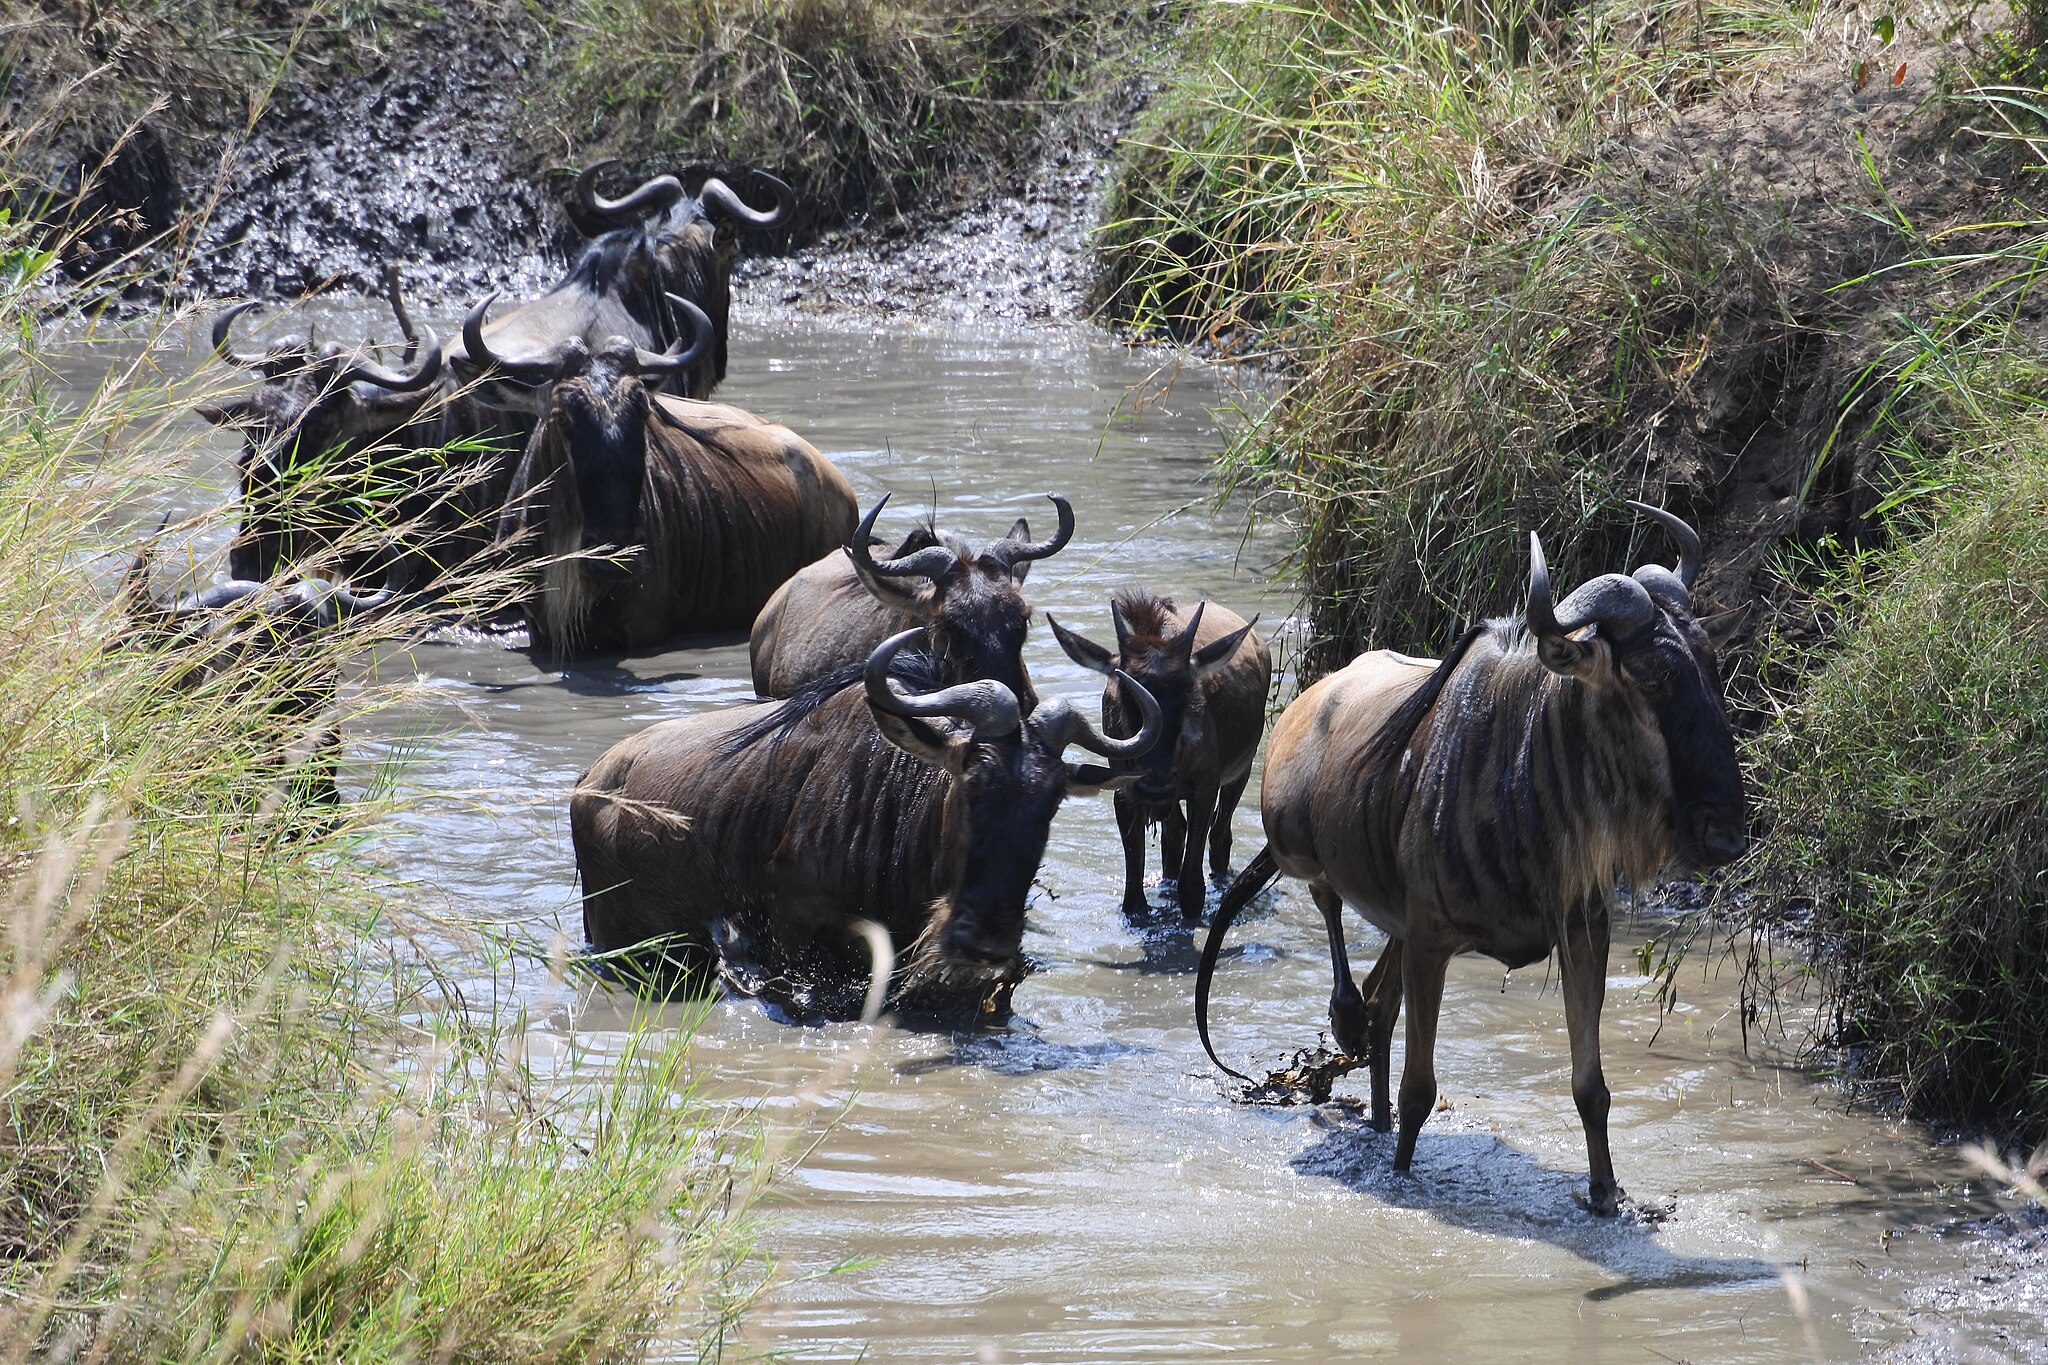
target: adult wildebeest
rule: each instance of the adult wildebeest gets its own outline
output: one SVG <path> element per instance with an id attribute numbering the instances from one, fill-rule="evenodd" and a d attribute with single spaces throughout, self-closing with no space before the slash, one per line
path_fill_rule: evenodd
<path id="1" fill-rule="evenodd" d="M 1019 590 L 1033 563 L 1058 553 L 1072 538 L 1075 517 L 1066 498 L 1048 493 L 1059 517 L 1055 534 L 1045 542 L 1031 542 L 1027 520 L 1018 518 L 1005 537 L 978 551 L 962 538 L 926 523 L 915 527 L 890 557 L 877 561 L 872 554 L 872 527 L 889 498 L 886 493 L 862 520 L 845 547 L 809 565 L 777 590 L 755 619 L 750 637 L 750 658 L 757 695 L 787 697 L 802 684 L 863 660 L 882 639 L 917 624 L 926 628 L 926 650 L 947 662 L 950 682 L 992 679 L 1010 688 L 1027 708 L 1036 700 L 1021 657 L 1033 611 Z"/>
<path id="2" fill-rule="evenodd" d="M 242 430 L 245 444 L 236 469 L 243 518 L 229 550 L 229 573 L 238 580 L 262 581 L 321 555 L 336 554 L 335 572 L 346 576 L 378 571 L 380 555 L 363 531 L 377 519 L 399 534 L 389 538 L 422 561 L 420 578 L 459 563 L 491 541 L 513 455 L 523 444 L 530 420 L 479 405 L 445 376 L 438 340 L 425 328 L 410 369 L 394 370 L 302 341 L 244 353 L 230 341 L 233 322 L 257 304 L 243 301 L 216 314 L 212 328 L 213 349 L 224 361 L 262 374 L 265 382 L 245 397 L 196 409 L 209 422 Z"/>
<path id="3" fill-rule="evenodd" d="M 773 193 L 776 206 L 766 211 L 751 209 L 722 180 L 708 178 L 694 196 L 674 176 L 655 177 L 616 201 L 595 193 L 596 175 L 617 162 L 608 159 L 589 166 L 577 177 L 575 198 L 584 224 L 603 228 L 549 292 L 502 315 L 484 331 L 492 354 L 518 362 L 538 361 L 573 336 L 594 350 L 616 335 L 657 354 L 691 335 L 691 320 L 679 312 L 673 299 L 685 299 L 711 319 L 712 337 L 706 350 L 674 377 L 676 390 L 686 397 L 707 399 L 727 370 L 731 267 L 735 247 L 732 232 L 720 233 L 712 212 L 728 223 L 768 229 L 786 220 L 796 204 L 792 190 L 774 176 L 753 172 Z M 487 401 L 516 406 L 538 416 L 546 395 L 497 382 L 487 386 Z M 485 379 L 483 363 L 466 341 L 449 351 L 450 365 L 465 382 Z"/>
<path id="4" fill-rule="evenodd" d="M 1177 905 L 1187 918 L 1198 918 L 1206 900 L 1201 858 L 1206 840 L 1211 874 L 1220 881 L 1228 876 L 1232 816 L 1246 785 L 1263 729 L 1272 666 L 1268 647 L 1243 617 L 1207 601 L 1183 615 L 1171 600 L 1132 588 L 1112 597 L 1111 612 L 1117 638 L 1115 653 L 1047 618 L 1060 645 L 1077 664 L 1110 677 L 1102 699 L 1104 733 L 1121 737 L 1136 728 L 1115 678 L 1119 673 L 1136 678 L 1156 701 L 1163 717 L 1162 740 L 1136 765 L 1137 781 L 1115 792 L 1114 803 L 1125 856 L 1124 912 L 1136 918 L 1150 913 L 1144 885 L 1146 826 L 1161 824 L 1163 873 L 1177 879 Z"/>
<path id="5" fill-rule="evenodd" d="M 1328 930 L 1335 979 L 1330 1016 L 1340 1048 L 1371 1060 L 1373 1125 L 1388 1127 L 1388 1045 L 1403 997 L 1409 1006 L 1395 1170 L 1409 1169 L 1419 1131 L 1437 1098 L 1433 1047 L 1448 959 L 1458 952 L 1482 952 L 1514 968 L 1558 952 L 1577 1105 L 1587 1137 L 1592 1209 L 1612 1214 L 1623 1195 L 1613 1173 L 1607 1134 L 1609 1098 L 1597 1047 L 1616 875 L 1643 889 L 1669 863 L 1704 870 L 1731 862 L 1745 847 L 1745 796 L 1713 649 L 1692 613 L 1690 590 L 1700 560 L 1698 536 L 1676 516 L 1633 502 L 1628 506 L 1666 526 L 1682 546 L 1676 572 L 1655 565 L 1591 580 L 1554 607 L 1540 542 L 1531 534 L 1531 579 L 1524 623 L 1498 619 L 1469 630 L 1439 664 L 1381 651 L 1367 654 L 1302 693 L 1275 726 L 1263 776 L 1262 807 L 1269 844 L 1229 889 L 1204 949 L 1196 989 L 1198 1027 L 1209 1054 L 1207 988 L 1224 932 L 1243 905 L 1279 873 L 1306 879 Z M 1340 916 L 1347 903 L 1390 937 L 1363 999 L 1349 974 Z"/>
<path id="6" fill-rule="evenodd" d="M 858 1014 L 872 959 L 858 934 L 863 921 L 879 923 L 903 953 L 890 995 L 906 1007 L 1003 1009 L 1025 969 L 1020 947 L 1029 892 L 1060 800 L 1127 780 L 1062 758 L 1070 744 L 1113 760 L 1137 758 L 1159 737 L 1158 711 L 1136 683 L 1121 679 L 1145 716 L 1137 736 L 1107 740 L 1067 703 L 1053 699 L 1026 709 L 1010 689 L 992 680 L 940 687 L 930 656 L 897 656 L 921 632 L 912 628 L 882 643 L 863 666 L 809 686 L 788 702 L 751 704 L 660 723 L 612 747 L 578 782 L 571 804 L 571 828 L 585 896 L 585 935 L 599 953 L 663 941 L 685 973 L 704 975 L 721 964 L 729 980 L 806 1014 L 843 1018 Z"/>
<path id="7" fill-rule="evenodd" d="M 544 552 L 538 593 L 528 612 L 535 648 L 553 654 L 646 647 L 684 632 L 744 628 L 786 578 L 850 534 L 857 512 L 850 487 L 836 466 L 794 433 L 737 408 L 653 395 L 640 376 L 685 372 L 710 344 L 709 322 L 685 300 L 677 303 L 699 326 L 690 348 L 658 357 L 617 337 L 594 354 L 572 338 L 538 361 L 500 360 L 471 332 L 475 353 L 513 375 L 550 383 L 547 408 L 518 464 L 500 524 L 500 539 Z"/>

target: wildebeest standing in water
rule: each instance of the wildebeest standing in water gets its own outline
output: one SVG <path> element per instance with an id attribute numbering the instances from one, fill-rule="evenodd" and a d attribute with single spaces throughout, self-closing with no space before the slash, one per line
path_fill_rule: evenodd
<path id="1" fill-rule="evenodd" d="M 416 584 L 466 560 L 491 541 L 513 461 L 531 427 L 531 418 L 482 406 L 444 373 L 442 348 L 425 328 L 411 368 L 398 371 L 302 341 L 245 353 L 231 345 L 232 323 L 257 304 L 243 301 L 218 313 L 211 328 L 215 352 L 230 363 L 265 376 L 257 390 L 245 397 L 196 409 L 209 422 L 242 430 L 245 445 L 236 465 L 242 519 L 229 550 L 229 573 L 239 581 L 263 581 L 311 561 L 344 578 L 383 573 L 393 555 L 412 554 Z M 396 534 L 379 545 L 363 534 L 366 522 L 378 518 Z M 471 451 L 444 458 L 443 448 L 461 444 Z"/>
<path id="2" fill-rule="evenodd" d="M 858 926 L 872 920 L 887 929 L 899 958 L 890 997 L 905 1008 L 1003 1012 L 1024 970 L 1021 948 L 1027 900 L 1061 799 L 1124 782 L 1104 767 L 1066 762 L 1063 750 L 1074 744 L 1117 762 L 1137 758 L 1159 737 L 1158 711 L 1134 681 L 1122 680 L 1146 718 L 1136 736 L 1105 739 L 1069 704 L 1053 699 L 1026 710 L 1012 691 L 994 680 L 940 687 L 931 657 L 897 654 L 921 633 L 913 628 L 882 643 L 864 666 L 808 686 L 787 702 L 750 704 L 658 724 L 614 746 L 579 780 L 571 804 L 571 826 L 585 897 L 585 929 L 591 947 L 601 953 L 660 943 L 673 972 L 704 979 L 720 967 L 732 983 L 803 1015 L 846 1018 L 858 1014 L 872 963 Z"/>
<path id="3" fill-rule="evenodd" d="M 132 640 L 163 650 L 171 685 L 188 693 L 224 681 L 243 702 L 257 709 L 239 719 L 257 718 L 293 786 L 309 800 L 330 804 L 339 800 L 333 757 L 340 734 L 333 710 L 341 674 L 331 635 L 338 626 L 391 610 L 405 587 L 409 561 L 394 564 L 382 588 L 360 595 L 344 583 L 306 577 L 287 587 L 245 580 L 229 580 L 165 601 L 156 600 L 149 587 L 151 542 L 143 544 L 123 578 L 120 596 Z"/>
<path id="4" fill-rule="evenodd" d="M 1136 918 L 1150 914 L 1144 883 L 1146 827 L 1160 824 L 1164 876 L 1177 879 L 1176 902 L 1185 917 L 1197 918 L 1204 907 L 1203 850 L 1206 841 L 1210 873 L 1220 882 L 1228 876 L 1232 818 L 1249 778 L 1263 728 L 1271 674 L 1270 650 L 1250 624 L 1229 609 L 1205 601 L 1183 614 L 1170 599 L 1135 588 L 1115 595 L 1110 606 L 1118 644 L 1115 653 L 1047 618 L 1060 645 L 1077 664 L 1111 677 L 1102 698 L 1103 732 L 1117 737 L 1137 728 L 1114 675 L 1120 672 L 1137 679 L 1158 703 L 1163 719 L 1162 740 L 1136 765 L 1137 780 L 1116 792 L 1115 807 L 1125 858 L 1124 912 Z"/>
<path id="5" fill-rule="evenodd" d="M 1607 965 L 1610 911 L 1618 873 L 1645 889 L 1667 865 L 1706 870 L 1731 862 L 1745 848 L 1745 796 L 1714 652 L 1693 614 L 1690 593 L 1699 562 L 1699 538 L 1684 522 L 1657 508 L 1628 504 L 1666 526 L 1682 545 L 1676 571 L 1655 564 L 1591 580 L 1554 607 L 1541 544 L 1533 534 L 1526 621 L 1496 620 L 1471 629 L 1439 664 L 1377 650 L 1304 691 L 1276 723 L 1264 770 L 1262 804 L 1268 846 L 1229 889 L 1204 949 L 1196 990 L 1198 1026 L 1206 1049 L 1208 986 L 1225 929 L 1251 897 L 1280 873 L 1307 880 L 1329 932 L 1333 966 L 1332 1027 L 1344 1051 L 1371 1059 L 1373 1124 L 1388 1127 L 1389 1041 L 1404 996 L 1409 1009 L 1395 1170 L 1409 1169 L 1420 1128 L 1437 1100 L 1433 1046 L 1448 960 L 1457 952 L 1483 952 L 1514 969 L 1557 951 L 1572 1059 L 1573 1092 L 1589 1148 L 1591 1207 L 1612 1214 L 1624 1196 L 1612 1169 L 1598 1034 Z M 1362 997 L 1348 970 L 1340 916 L 1347 903 L 1390 937 Z"/>
<path id="6" fill-rule="evenodd" d="M 551 384 L 545 415 L 529 440 L 508 492 L 499 537 L 543 554 L 539 586 L 528 612 L 535 648 L 554 655 L 643 648 L 687 632 L 743 628 L 782 581 L 850 534 L 857 512 L 849 484 L 833 464 L 794 433 L 737 408 L 655 396 L 641 378 L 687 371 L 709 345 L 709 322 L 685 300 L 675 301 L 697 325 L 693 343 L 684 351 L 656 356 L 618 338 L 594 354 L 573 338 L 539 361 L 517 362 L 495 358 L 471 326 L 471 351 L 516 377 Z"/>
<path id="7" fill-rule="evenodd" d="M 492 355 L 516 362 L 537 362 L 572 337 L 594 351 L 616 336 L 657 354 L 692 336 L 692 321 L 678 310 L 673 299 L 685 299 L 709 318 L 713 332 L 707 348 L 671 379 L 674 392 L 705 400 L 727 373 L 731 270 L 736 245 L 732 231 L 719 231 L 719 222 L 766 229 L 786 221 L 795 207 L 794 193 L 776 177 L 752 173 L 775 197 L 773 209 L 753 210 L 723 180 L 707 179 L 694 196 L 672 175 L 651 179 L 616 201 L 595 193 L 596 176 L 616 161 L 605 160 L 585 168 L 576 181 L 575 198 L 581 224 L 601 232 L 579 254 L 563 277 L 545 295 L 506 311 L 484 332 Z M 539 413 L 545 393 L 490 381 L 485 361 L 465 342 L 449 351 L 450 365 L 464 381 L 486 380 L 486 400 Z"/>
<path id="8" fill-rule="evenodd" d="M 1032 611 L 1019 590 L 1033 563 L 1058 553 L 1071 539 L 1076 523 L 1068 500 L 1050 493 L 1059 522 L 1052 538 L 1033 543 L 1027 520 L 1018 517 L 1005 537 L 978 551 L 963 538 L 924 522 L 913 529 L 890 557 L 873 558 L 872 527 L 890 498 L 885 494 L 861 521 L 848 545 L 808 566 L 777 590 L 754 621 L 749 640 L 755 692 L 762 697 L 787 697 L 805 683 L 864 660 L 882 639 L 918 624 L 927 630 L 926 650 L 943 660 L 949 682 L 992 679 L 1006 684 L 1027 708 L 1036 702 L 1022 659 Z"/>

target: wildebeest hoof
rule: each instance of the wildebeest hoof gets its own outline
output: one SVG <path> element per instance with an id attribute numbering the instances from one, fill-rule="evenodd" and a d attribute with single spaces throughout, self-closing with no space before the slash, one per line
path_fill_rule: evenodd
<path id="1" fill-rule="evenodd" d="M 1589 1181 L 1586 1199 L 1580 1202 L 1595 1216 L 1606 1218 L 1617 1216 L 1627 1199 L 1625 1192 L 1617 1185 L 1603 1187 Z"/>
<path id="2" fill-rule="evenodd" d="M 1363 999 L 1354 991 L 1333 994 L 1330 1004 L 1330 1018 L 1333 1038 L 1340 1051 L 1351 1057 L 1366 1058 L 1370 1056 L 1370 1049 L 1366 1010 Z"/>

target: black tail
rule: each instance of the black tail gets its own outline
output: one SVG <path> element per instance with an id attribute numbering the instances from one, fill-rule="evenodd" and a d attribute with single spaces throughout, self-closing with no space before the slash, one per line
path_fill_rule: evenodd
<path id="1" fill-rule="evenodd" d="M 1234 880 L 1226 892 L 1210 925 L 1199 964 L 1195 987 L 1195 1013 L 1200 1040 L 1212 1062 L 1230 1076 L 1247 1081 L 1252 1079 L 1224 1064 L 1216 1054 L 1209 1035 L 1207 1014 L 1210 986 L 1224 937 L 1232 922 L 1248 903 L 1276 879 L 1280 872 L 1268 844 Z"/>

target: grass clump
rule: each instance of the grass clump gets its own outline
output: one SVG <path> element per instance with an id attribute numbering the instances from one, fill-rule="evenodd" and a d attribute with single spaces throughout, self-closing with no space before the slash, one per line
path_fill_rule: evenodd
<path id="1" fill-rule="evenodd" d="M 522 1063 L 524 1022 L 469 1011 L 441 961 L 411 937 L 412 912 L 357 856 L 391 798 L 386 773 L 356 800 L 324 801 L 325 783 L 292 780 L 294 756 L 319 754 L 327 734 L 404 695 L 395 685 L 353 678 L 365 646 L 421 625 L 402 616 L 352 622 L 286 646 L 145 627 L 118 590 L 138 535 L 102 518 L 185 495 L 197 386 L 164 376 L 164 355 L 182 353 L 183 320 L 163 318 L 144 336 L 89 343 L 108 376 L 82 403 L 61 400 L 35 306 L 60 248 L 38 250 L 18 225 L 0 234 L 0 734 L 0 791 L 0 852 L 0 1362 L 52 1357 L 86 1360 L 639 1360 L 650 1347 L 714 1354 L 753 1285 L 748 1204 L 769 1168 L 750 1135 L 692 1096 L 683 1036 L 652 1031 L 618 1063 L 540 1075 Z"/>
<path id="2" fill-rule="evenodd" d="M 1933 410 L 1894 437 L 1898 498 L 1887 514 L 1890 548 L 1845 554 L 1814 586 L 1822 608 L 1839 623 L 1839 646 L 1786 701 L 1782 719 L 1753 744 L 1772 831 L 1747 879 L 1771 913 L 1789 911 L 1815 935 L 1826 971 L 1830 1042 L 1842 1045 L 1851 1081 L 1900 1096 L 1912 1115 L 2029 1141 L 2048 1136 L 2048 664 L 2048 424 L 2031 398 L 2043 375 L 2017 362 L 2019 336 L 2007 331 L 1972 344 L 1974 364 L 1931 366 L 1918 394 Z M 1946 441 L 1929 441 L 1928 424 L 1946 422 Z"/>
<path id="3" fill-rule="evenodd" d="M 806 226 L 861 214 L 897 214 L 945 192 L 956 174 L 1016 163 L 1055 112 L 1094 87 L 1109 60 L 1132 48 L 1146 8 L 1107 0 L 574 0 L 562 16 L 565 38 L 547 99 L 551 116 L 577 145 L 638 158 L 684 158 L 772 168 L 798 190 Z"/>
<path id="4" fill-rule="evenodd" d="M 1808 48 L 1824 17 L 1814 5 L 1722 3 L 1677 7 L 1646 0 L 1563 8 L 1506 1 L 1435 11 L 1396 0 L 1255 3 L 1199 11 L 1193 54 L 1126 147 L 1100 242 L 1104 265 L 1097 300 L 1111 317 L 1283 364 L 1286 392 L 1225 457 L 1225 484 L 1262 493 L 1297 526 L 1297 568 L 1317 627 L 1309 667 L 1337 664 L 1365 646 L 1437 649 L 1474 615 L 1506 608 L 1520 595 L 1526 549 L 1516 531 L 1543 530 L 1567 580 L 1611 568 L 1647 548 L 1616 508 L 1632 496 L 1708 522 L 1721 493 L 1738 463 L 1761 464 L 1802 441 L 1807 395 L 1816 340 L 1838 330 L 1854 308 L 1826 288 L 1911 244 L 1909 230 L 1864 211 L 1883 202 L 1832 112 L 1801 134 L 1830 169 L 1837 219 L 1854 222 L 1833 241 L 1766 169 L 1720 165 L 1701 152 L 1735 115 L 1705 113 L 1721 91 L 1758 82 Z"/>

